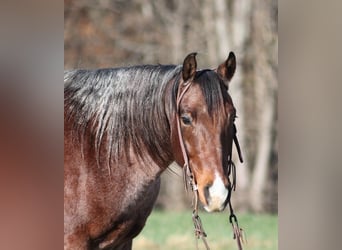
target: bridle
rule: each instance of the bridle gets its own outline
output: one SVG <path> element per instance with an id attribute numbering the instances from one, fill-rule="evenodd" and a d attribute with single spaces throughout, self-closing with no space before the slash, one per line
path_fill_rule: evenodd
<path id="1" fill-rule="evenodd" d="M 183 84 L 184 88 L 180 92 L 180 85 L 178 88 L 176 102 L 176 108 L 177 128 L 178 136 L 184 162 L 183 171 L 183 175 L 185 186 L 186 191 L 188 191 L 188 186 L 190 186 L 192 190 L 193 196 L 193 206 L 192 219 L 194 224 L 195 232 L 195 236 L 197 240 L 201 238 L 207 250 L 210 249 L 208 244 L 206 240 L 207 235 L 204 230 L 202 224 L 201 220 L 198 214 L 198 189 L 196 181 L 189 163 L 189 158 L 185 146 L 184 141 L 181 130 L 180 123 L 180 103 L 184 95 L 188 90 L 192 84 L 192 81 L 188 81 Z M 231 195 L 232 191 L 235 191 L 236 185 L 236 168 L 234 163 L 232 160 L 232 144 L 231 146 L 231 150 L 228 156 L 228 167 L 227 176 L 229 179 L 231 174 L 233 180 L 228 188 L 229 193 L 227 198 L 229 206 L 230 211 L 229 222 L 231 223 L 233 232 L 233 237 L 237 242 L 238 249 L 242 250 L 243 234 L 243 230 L 239 227 L 237 218 L 233 211 L 231 203 Z M 234 141 L 238 153 L 239 159 L 242 164 L 243 161 L 240 146 L 236 134 L 237 132 L 235 124 L 233 124 L 233 138 L 231 144 Z M 198 248 L 198 244 L 196 240 L 197 250 Z"/>

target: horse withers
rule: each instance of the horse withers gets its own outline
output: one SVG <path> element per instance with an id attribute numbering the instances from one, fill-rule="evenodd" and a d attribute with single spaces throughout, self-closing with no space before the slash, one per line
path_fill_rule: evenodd
<path id="1" fill-rule="evenodd" d="M 147 65 L 117 68 L 89 70 L 71 70 L 64 73 L 64 227 L 64 249 L 132 249 L 132 240 L 142 229 L 152 209 L 160 188 L 160 174 L 175 160 L 181 167 L 187 164 L 192 173 L 200 201 L 208 212 L 224 210 L 228 202 L 232 185 L 229 176 L 229 164 L 234 133 L 234 122 L 236 111 L 228 91 L 228 84 L 234 74 L 236 66 L 235 54 L 231 52 L 226 60 L 215 69 L 197 70 L 196 53 L 189 54 L 184 60 L 183 65 Z"/>

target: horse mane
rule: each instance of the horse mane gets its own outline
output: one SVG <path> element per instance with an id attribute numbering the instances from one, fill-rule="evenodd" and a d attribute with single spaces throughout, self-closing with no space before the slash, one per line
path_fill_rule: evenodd
<path id="1" fill-rule="evenodd" d="M 135 154 L 139 156 L 142 160 L 146 159 L 147 153 L 157 164 L 165 162 L 172 158 L 172 152 L 164 149 L 170 148 L 170 126 L 165 109 L 164 97 L 167 83 L 174 79 L 172 95 L 172 109 L 174 113 L 176 109 L 176 96 L 180 80 L 182 66 L 168 65 L 145 65 L 128 67 L 88 70 L 81 69 L 64 72 L 64 95 L 65 119 L 73 125 L 73 139 L 79 142 L 83 151 L 88 142 L 99 166 L 106 164 L 110 168 L 111 164 L 120 160 L 123 155 L 129 160 L 129 150 L 131 146 Z M 210 115 L 219 109 L 227 94 L 223 82 L 216 73 L 210 70 L 197 71 L 194 82 L 200 86 L 206 101 Z"/>
<path id="2" fill-rule="evenodd" d="M 110 166 L 112 162 L 117 162 L 123 154 L 128 158 L 130 145 L 134 152 L 144 160 L 146 156 L 145 148 L 157 163 L 165 162 L 172 157 L 165 149 L 165 144 L 170 142 L 170 128 L 165 110 L 164 99 L 165 88 L 170 80 L 180 73 L 181 66 L 167 65 L 144 65 L 120 68 L 89 70 L 78 70 L 66 71 L 64 75 L 64 91 L 65 113 L 66 119 L 73 123 L 74 139 L 75 137 L 84 149 L 87 139 L 90 135 L 96 159 L 99 165 L 106 163 Z M 105 159 L 101 158 L 100 152 L 106 150 Z"/>

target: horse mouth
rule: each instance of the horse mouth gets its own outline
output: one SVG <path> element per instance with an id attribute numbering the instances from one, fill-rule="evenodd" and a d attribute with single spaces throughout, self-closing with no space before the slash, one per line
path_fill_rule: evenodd
<path id="1" fill-rule="evenodd" d="M 215 202 L 211 202 L 209 205 L 205 205 L 204 208 L 207 212 L 211 213 L 212 212 L 220 212 L 224 210 L 226 206 L 227 203 L 225 202 L 222 203 L 221 201 L 213 201 Z"/>
<path id="2" fill-rule="evenodd" d="M 228 203 L 228 189 L 223 196 L 210 196 L 206 201 L 208 202 L 202 207 L 208 212 L 219 212 L 223 211 Z"/>

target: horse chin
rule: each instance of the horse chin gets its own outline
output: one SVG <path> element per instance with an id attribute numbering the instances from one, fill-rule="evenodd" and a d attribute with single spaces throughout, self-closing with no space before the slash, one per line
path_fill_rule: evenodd
<path id="1" fill-rule="evenodd" d="M 212 212 L 220 212 L 224 210 L 226 206 L 226 203 L 222 203 L 224 204 L 217 202 L 211 202 L 211 204 L 209 205 L 205 205 L 204 208 L 207 212 L 211 213 Z"/>

